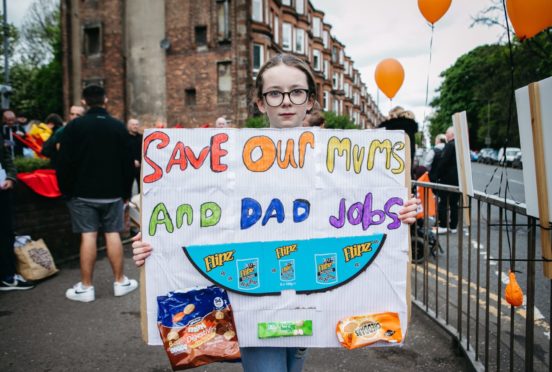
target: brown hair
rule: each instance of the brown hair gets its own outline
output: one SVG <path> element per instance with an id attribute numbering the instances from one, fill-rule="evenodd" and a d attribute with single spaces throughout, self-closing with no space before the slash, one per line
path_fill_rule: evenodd
<path id="1" fill-rule="evenodd" d="M 313 73 L 309 65 L 301 59 L 291 54 L 281 53 L 283 54 L 278 54 L 273 57 L 262 66 L 257 76 L 252 94 L 252 100 L 255 104 L 257 99 L 262 99 L 263 81 L 263 75 L 265 71 L 273 67 L 283 64 L 291 67 L 295 67 L 305 73 L 307 80 L 310 97 L 315 99 L 317 95 L 315 80 Z"/>

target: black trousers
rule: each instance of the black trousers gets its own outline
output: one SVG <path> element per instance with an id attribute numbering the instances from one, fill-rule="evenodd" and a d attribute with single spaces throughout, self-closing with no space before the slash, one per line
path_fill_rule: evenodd
<path id="1" fill-rule="evenodd" d="M 452 229 L 456 229 L 458 224 L 458 206 L 460 194 L 456 193 L 443 191 L 439 191 L 438 213 L 439 223 L 439 227 L 447 227 L 447 221 L 450 223 L 449 228 Z M 449 214 L 447 208 L 447 198 L 448 200 L 448 206 L 450 210 Z"/>
<path id="2" fill-rule="evenodd" d="M 15 274 L 16 268 L 16 259 L 13 246 L 14 246 L 13 215 L 12 190 L 0 191 L 0 279 Z"/>

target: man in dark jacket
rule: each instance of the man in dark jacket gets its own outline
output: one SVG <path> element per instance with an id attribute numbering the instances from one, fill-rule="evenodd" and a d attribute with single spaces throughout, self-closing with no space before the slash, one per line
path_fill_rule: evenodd
<path id="1" fill-rule="evenodd" d="M 4 139 L 4 143 L 3 145 L 9 148 L 12 159 L 17 156 L 23 156 L 23 144 L 16 139 L 14 135 L 24 136 L 25 132 L 23 128 L 17 121 L 16 116 L 14 112 L 10 110 L 5 110 L 2 115 L 2 135 Z"/>
<path id="2" fill-rule="evenodd" d="M 434 170 L 432 170 L 432 182 L 455 186 L 459 186 L 456 157 L 456 153 L 454 137 L 454 131 L 453 127 L 449 127 L 446 132 L 447 143 L 444 148 Z M 449 222 L 449 228 L 452 233 L 456 232 L 458 221 L 458 209 L 459 193 L 440 191 L 439 196 L 438 210 L 439 224 L 437 231 L 444 234 L 447 230 L 447 222 Z M 450 209 L 450 217 L 447 213 L 447 201 Z"/>
<path id="3" fill-rule="evenodd" d="M 4 138 L 0 132 L 0 291 L 23 290 L 33 288 L 34 285 L 16 273 L 16 258 L 14 252 L 13 212 L 12 207 L 11 193 L 16 181 L 16 170 L 12 160 L 10 148 L 4 145 Z"/>
<path id="4" fill-rule="evenodd" d="M 80 260 L 81 268 L 81 281 L 66 291 L 66 297 L 76 301 L 89 302 L 95 300 L 95 294 L 92 279 L 97 250 L 97 235 L 99 230 L 103 231 L 107 248 L 107 254 L 114 276 L 114 295 L 121 296 L 129 293 L 138 287 L 136 280 L 128 279 L 123 273 L 123 250 L 119 232 L 123 231 L 123 200 L 128 199 L 133 173 L 133 165 L 128 144 L 128 135 L 123 123 L 111 117 L 105 109 L 106 100 L 104 88 L 92 84 L 83 90 L 84 103 L 90 108 L 85 115 L 70 122 L 65 128 L 61 140 L 58 161 L 58 182 L 62 193 L 70 197 L 68 204 L 71 215 L 73 231 L 81 234 Z"/>

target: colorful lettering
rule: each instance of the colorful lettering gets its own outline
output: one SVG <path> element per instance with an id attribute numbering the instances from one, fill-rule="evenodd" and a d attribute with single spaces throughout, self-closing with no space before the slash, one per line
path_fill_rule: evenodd
<path id="1" fill-rule="evenodd" d="M 207 272 L 208 272 L 217 267 L 223 266 L 226 262 L 229 262 L 234 260 L 234 255 L 235 251 L 234 250 L 215 254 L 207 256 L 204 259 L 205 267 Z"/>

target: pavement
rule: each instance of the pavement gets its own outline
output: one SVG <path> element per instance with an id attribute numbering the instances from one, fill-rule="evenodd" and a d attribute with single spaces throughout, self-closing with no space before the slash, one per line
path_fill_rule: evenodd
<path id="1" fill-rule="evenodd" d="M 79 280 L 79 260 L 69 261 L 60 266 L 60 273 L 37 284 L 36 288 L 27 291 L 0 292 L 0 372 L 54 371 L 141 371 L 154 372 L 171 371 L 168 359 L 163 349 L 157 346 L 147 346 L 142 340 L 140 326 L 139 291 L 117 298 L 112 295 L 112 276 L 110 266 L 104 252 L 99 252 L 95 273 L 96 301 L 89 303 L 72 302 L 64 297 L 65 290 Z M 451 337 L 413 304 L 411 322 L 405 345 L 401 347 L 374 349 L 365 348 L 350 351 L 345 349 L 309 349 L 304 372 L 355 371 L 447 371 L 469 371 L 469 363 L 458 352 Z M 217 363 L 196 368 L 197 371 L 242 371 L 240 363 Z M 130 247 L 125 246 L 125 274 L 132 278 L 139 278 L 139 271 L 132 262 Z"/>

